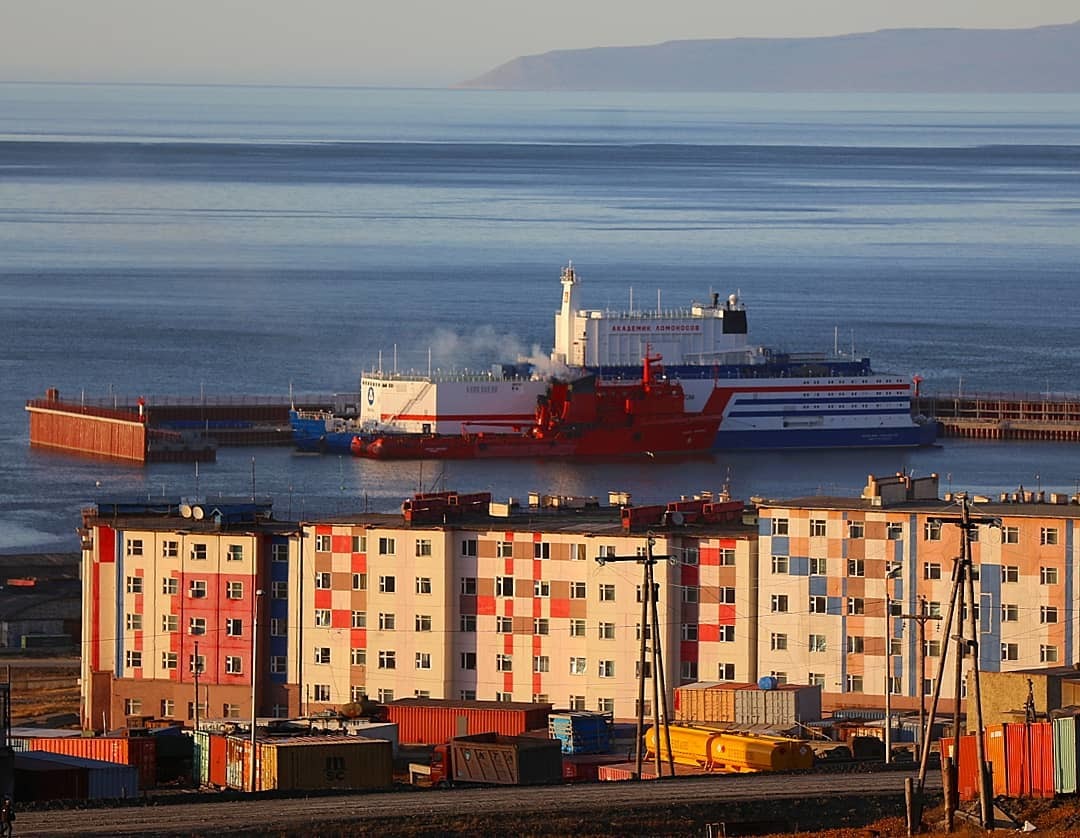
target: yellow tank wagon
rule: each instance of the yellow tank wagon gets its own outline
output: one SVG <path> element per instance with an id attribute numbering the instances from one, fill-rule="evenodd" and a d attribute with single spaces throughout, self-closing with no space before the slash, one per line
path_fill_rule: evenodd
<path id="1" fill-rule="evenodd" d="M 672 755 L 675 763 L 720 773 L 739 773 L 809 769 L 813 766 L 814 753 L 805 741 L 787 738 L 744 734 L 712 728 L 671 725 L 669 729 Z M 657 751 L 657 730 L 653 725 L 645 734 L 645 745 L 650 759 L 654 758 Z M 661 759 L 667 760 L 667 749 L 661 734 L 660 751 Z"/>

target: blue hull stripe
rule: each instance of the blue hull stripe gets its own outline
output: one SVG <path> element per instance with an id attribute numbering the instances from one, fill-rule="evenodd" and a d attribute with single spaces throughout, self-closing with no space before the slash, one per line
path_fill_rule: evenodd
<path id="1" fill-rule="evenodd" d="M 735 398 L 739 403 L 749 402 L 755 405 L 781 405 L 815 403 L 843 404 L 895 402 L 907 405 L 911 402 L 909 395 L 895 396 L 877 396 L 835 397 L 821 396 L 814 393 L 808 393 L 804 397 L 790 396 L 783 398 L 751 398 L 752 394 L 739 393 Z"/>
<path id="2" fill-rule="evenodd" d="M 842 417 L 858 415 L 908 415 L 910 411 L 909 407 L 877 409 L 844 409 L 829 411 L 814 411 L 806 410 L 805 406 L 796 406 L 795 410 L 732 410 L 727 415 L 731 417 L 779 417 L 806 418 L 816 416 L 837 416 Z"/>
<path id="3" fill-rule="evenodd" d="M 869 447 L 889 446 L 908 447 L 932 444 L 936 436 L 933 425 L 898 428 L 812 429 L 793 429 L 762 431 L 719 431 L 714 442 L 714 448 L 727 449 L 755 449 Z"/>

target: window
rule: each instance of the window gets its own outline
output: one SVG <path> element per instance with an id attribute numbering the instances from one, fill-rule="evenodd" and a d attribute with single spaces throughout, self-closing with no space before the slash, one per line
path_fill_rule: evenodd
<path id="1" fill-rule="evenodd" d="M 810 537 L 825 537 L 827 528 L 825 519 L 810 519 Z"/>
<path id="2" fill-rule="evenodd" d="M 718 636 L 718 641 L 723 642 L 735 642 L 735 625 L 725 625 L 719 627 Z"/>
<path id="3" fill-rule="evenodd" d="M 504 703 L 509 703 L 513 702 L 513 696 L 512 692 L 506 691 L 496 691 L 494 701 Z"/>
<path id="4" fill-rule="evenodd" d="M 936 562 L 928 562 L 923 564 L 923 577 L 927 580 L 941 580 L 941 564 Z"/>
<path id="5" fill-rule="evenodd" d="M 809 634 L 808 646 L 810 653 L 818 652 L 822 653 L 827 651 L 827 639 L 825 635 L 817 634 Z"/>
<path id="6" fill-rule="evenodd" d="M 350 648 L 350 666 L 366 666 L 366 648 Z"/>
<path id="7" fill-rule="evenodd" d="M 332 588 L 332 576 L 330 572 L 317 572 L 315 575 L 315 589 L 328 590 Z"/>
<path id="8" fill-rule="evenodd" d="M 777 535 L 786 536 L 789 532 L 789 523 L 787 518 L 773 518 L 771 521 L 771 531 L 772 535 Z"/>
<path id="9" fill-rule="evenodd" d="M 598 625 L 598 639 L 615 639 L 615 624 L 611 622 L 600 622 Z"/>
<path id="10" fill-rule="evenodd" d="M 860 654 L 864 652 L 864 638 L 861 636 L 849 635 L 847 638 L 847 654 Z"/>
<path id="11" fill-rule="evenodd" d="M 315 627 L 328 628 L 332 626 L 332 615 L 330 609 L 315 609 L 314 616 L 314 623 Z"/>
<path id="12" fill-rule="evenodd" d="M 1019 528 L 1015 526 L 1007 526 L 1002 529 L 1002 544 L 1019 544 Z"/>
<path id="13" fill-rule="evenodd" d="M 788 683 L 787 677 L 787 673 L 783 671 L 772 670 L 770 673 L 771 676 L 776 679 L 777 683 L 782 685 Z"/>
<path id="14" fill-rule="evenodd" d="M 1018 566 L 1002 565 L 1001 568 L 1001 579 L 1002 583 L 1017 583 L 1019 577 Z"/>
<path id="15" fill-rule="evenodd" d="M 848 674 L 845 680 L 846 692 L 859 693 L 863 692 L 863 675 L 858 675 Z"/>
<path id="16" fill-rule="evenodd" d="M 232 600 L 238 600 L 243 599 L 243 581 L 228 581 L 226 584 L 226 598 Z"/>
<path id="17" fill-rule="evenodd" d="M 941 520 L 929 519 L 924 524 L 924 540 L 929 541 L 941 541 L 942 524 Z"/>
<path id="18" fill-rule="evenodd" d="M 933 617 L 938 617 L 942 616 L 941 611 L 941 601 L 925 601 L 924 613 Z M 978 615 L 978 606 L 976 603 L 976 618 Z"/>
<path id="19" fill-rule="evenodd" d="M 173 633 L 178 631 L 178 616 L 173 614 L 164 614 L 162 617 L 162 633 Z"/>
<path id="20" fill-rule="evenodd" d="M 142 711 L 142 703 L 141 699 L 134 698 L 130 698 L 124 700 L 124 709 L 126 715 L 140 715 Z"/>
<path id="21" fill-rule="evenodd" d="M 924 652 L 926 657 L 940 657 L 942 649 L 942 642 L 939 638 L 932 640 L 926 640 Z"/>
<path id="22" fill-rule="evenodd" d="M 732 587 L 722 587 L 718 589 L 718 602 L 724 604 L 735 604 L 736 589 Z"/>
<path id="23" fill-rule="evenodd" d="M 723 681 L 733 681 L 736 677 L 736 668 L 734 663 L 726 663 L 722 662 L 718 664 L 718 680 Z"/>
<path id="24" fill-rule="evenodd" d="M 352 590 L 357 591 L 362 591 L 367 589 L 367 573 L 352 573 Z"/>
<path id="25" fill-rule="evenodd" d="M 319 664 L 330 664 L 331 660 L 331 651 L 329 647 L 315 647 L 314 652 L 314 663 Z"/>
<path id="26" fill-rule="evenodd" d="M 512 542 L 499 540 L 496 544 L 496 558 L 513 558 Z"/>
<path id="27" fill-rule="evenodd" d="M 396 578 L 393 576 L 379 576 L 379 593 L 394 593 L 396 590 Z"/>
<path id="28" fill-rule="evenodd" d="M 274 637 L 285 637 L 287 634 L 287 621 L 283 618 L 270 618 L 270 635 Z"/>
<path id="29" fill-rule="evenodd" d="M 788 649 L 788 639 L 786 634 L 778 633 L 772 633 L 770 637 L 770 647 L 772 651 L 783 651 Z"/>
<path id="30" fill-rule="evenodd" d="M 227 561 L 242 561 L 244 552 L 243 545 L 241 544 L 230 544 L 227 549 L 226 558 Z"/>
<path id="31" fill-rule="evenodd" d="M 547 673 L 550 669 L 550 663 L 549 656 L 545 655 L 536 655 L 533 659 L 533 673 Z"/>
<path id="32" fill-rule="evenodd" d="M 179 542 L 172 540 L 162 541 L 162 558 L 176 558 L 179 554 Z"/>
<path id="33" fill-rule="evenodd" d="M 430 539 L 424 538 L 419 538 L 415 540 L 415 555 L 418 557 L 428 557 L 432 555 L 432 543 Z"/>
<path id="34" fill-rule="evenodd" d="M 286 599 L 288 595 L 288 583 L 285 581 L 275 581 L 271 583 L 271 590 L 272 598 L 277 599 Z"/>
<path id="35" fill-rule="evenodd" d="M 143 581 L 142 577 L 136 576 L 128 576 L 126 579 L 126 591 L 130 594 L 139 594 L 143 593 Z"/>
<path id="36" fill-rule="evenodd" d="M 367 627 L 366 616 L 366 611 L 356 610 L 351 610 L 351 628 L 358 629 Z"/>
<path id="37" fill-rule="evenodd" d="M 686 603 L 697 603 L 699 600 L 699 588 L 696 586 L 687 585 L 689 586 L 683 586 L 681 590 L 682 596 L 682 601 Z"/>
<path id="38" fill-rule="evenodd" d="M 819 558 L 811 557 L 809 560 L 809 571 L 811 575 L 818 575 L 822 576 L 827 575 L 827 560 L 824 558 Z"/>
<path id="39" fill-rule="evenodd" d="M 847 562 L 847 575 L 850 577 L 865 577 L 865 561 L 861 559 L 849 559 Z"/>
<path id="40" fill-rule="evenodd" d="M 896 522 L 888 522 L 886 525 L 886 535 L 888 540 L 901 540 L 903 537 L 903 524 Z"/>
<path id="41" fill-rule="evenodd" d="M 695 566 L 699 564 L 700 558 L 700 552 L 698 547 L 684 547 L 682 554 L 682 563 L 686 565 Z"/>
<path id="42" fill-rule="evenodd" d="M 550 582 L 542 580 L 534 580 L 534 596 L 541 598 L 550 598 Z"/>
<path id="43" fill-rule="evenodd" d="M 289 545 L 284 543 L 276 543 L 271 545 L 271 557 L 273 562 L 287 562 L 289 557 Z"/>
<path id="44" fill-rule="evenodd" d="M 380 537 L 378 544 L 378 555 L 394 555 L 396 552 L 396 540 L 392 537 Z"/>
<path id="45" fill-rule="evenodd" d="M 827 613 L 827 597 L 823 596 L 811 596 L 809 600 L 809 609 L 810 613 L 825 614 Z"/>
<path id="46" fill-rule="evenodd" d="M 1057 567 L 1040 567 L 1040 583 L 1043 585 L 1057 585 L 1059 576 Z"/>
<path id="47" fill-rule="evenodd" d="M 824 689 L 825 685 L 825 675 L 822 673 L 809 672 L 808 675 L 808 686 L 817 686 Z"/>
<path id="48" fill-rule="evenodd" d="M 415 652 L 415 668 L 419 670 L 430 670 L 432 667 L 432 655 L 428 652 Z"/>
<path id="49" fill-rule="evenodd" d="M 393 702 L 395 695 L 393 689 L 381 688 L 377 692 L 377 699 L 379 703 L 387 704 Z M 473 694 L 473 699 L 475 699 L 475 691 L 471 691 Z"/>
<path id="50" fill-rule="evenodd" d="M 330 535 L 326 534 L 321 534 L 315 536 L 315 550 L 319 552 L 329 552 L 332 548 L 332 539 Z"/>
<path id="51" fill-rule="evenodd" d="M 587 559 L 586 546 L 585 544 L 570 544 L 570 561 L 584 561 Z"/>
<path id="52" fill-rule="evenodd" d="M 477 655 L 475 651 L 460 652 L 460 668 L 463 670 L 475 670 L 477 667 Z"/>
<path id="53" fill-rule="evenodd" d="M 1017 604 L 1007 604 L 1003 603 L 1001 607 L 1002 615 L 1002 622 L 1018 622 L 1019 616 L 1018 618 L 1019 609 Z"/>
<path id="54" fill-rule="evenodd" d="M 614 699 L 609 697 L 600 697 L 597 702 L 597 708 L 599 713 L 614 714 Z"/>
<path id="55" fill-rule="evenodd" d="M 513 668 L 512 660 L 512 656 L 505 654 L 496 654 L 496 671 L 503 672 L 511 672 Z"/>
<path id="56" fill-rule="evenodd" d="M 463 595 L 477 595 L 477 581 L 475 577 L 462 577 L 460 580 L 460 593 Z"/>
<path id="57" fill-rule="evenodd" d="M 378 656 L 378 668 L 382 670 L 391 670 L 396 669 L 396 652 L 392 650 L 380 650 Z"/>
<path id="58" fill-rule="evenodd" d="M 1040 645 L 1040 662 L 1045 663 L 1054 663 L 1058 662 L 1058 647 L 1054 645 Z"/>
<path id="59" fill-rule="evenodd" d="M 533 549 L 534 555 L 534 559 L 539 560 L 550 560 L 550 543 L 541 541 L 542 542 L 534 542 Z"/>
<path id="60" fill-rule="evenodd" d="M 142 651 L 128 650 L 125 653 L 125 665 L 130 668 L 142 668 Z"/>
<path id="61" fill-rule="evenodd" d="M 498 576 L 495 580 L 496 585 L 495 588 L 496 596 L 505 597 L 514 597 L 514 581 L 513 577 L 507 576 Z"/>
<path id="62" fill-rule="evenodd" d="M 204 543 L 192 543 L 190 551 L 190 559 L 195 560 L 206 560 L 207 556 L 207 545 Z"/>
<path id="63" fill-rule="evenodd" d="M 394 613 L 380 612 L 379 617 L 379 630 L 384 631 L 392 631 L 396 629 L 396 617 Z"/>
<path id="64" fill-rule="evenodd" d="M 603 602 L 615 602 L 615 584 L 599 584 L 599 600 Z"/>
<path id="65" fill-rule="evenodd" d="M 191 598 L 203 598 L 206 596 L 207 588 L 206 580 L 196 579 L 190 581 L 189 584 L 188 596 Z"/>
<path id="66" fill-rule="evenodd" d="M 430 595 L 432 592 L 432 581 L 430 577 L 416 577 L 415 584 L 416 593 L 420 595 Z"/>
<path id="67" fill-rule="evenodd" d="M 696 661 L 683 661 L 681 664 L 680 671 L 681 679 L 684 680 L 696 681 L 698 676 L 698 665 Z"/>
<path id="68" fill-rule="evenodd" d="M 351 553 L 366 553 L 367 549 L 366 539 L 366 535 L 353 535 L 351 538 Z"/>
<path id="69" fill-rule="evenodd" d="M 126 542 L 126 555 L 131 556 L 143 556 L 143 541 L 140 539 L 133 539 Z"/>
<path id="70" fill-rule="evenodd" d="M 534 635 L 548 635 L 550 630 L 549 618 L 534 618 L 534 626 L 533 631 Z"/>
<path id="71" fill-rule="evenodd" d="M 461 555 L 465 557 L 477 557 L 477 538 L 469 538 L 461 540 Z"/>
<path id="72" fill-rule="evenodd" d="M 640 641 L 642 634 L 642 627 L 640 623 L 636 623 L 635 626 L 635 640 Z M 645 626 L 645 635 L 646 639 L 651 639 L 651 625 L 647 624 Z"/>
<path id="73" fill-rule="evenodd" d="M 609 545 L 607 546 L 600 546 L 598 549 L 599 556 L 605 558 L 611 558 L 616 556 L 616 551 L 614 545 Z"/>
<path id="74" fill-rule="evenodd" d="M 432 619 L 430 615 L 417 614 L 415 617 L 415 632 L 430 632 L 432 629 Z"/>
<path id="75" fill-rule="evenodd" d="M 286 671 L 286 656 L 282 655 L 276 655 L 270 657 L 270 672 L 273 674 L 284 674 Z"/>
<path id="76" fill-rule="evenodd" d="M 460 631 L 464 633 L 475 633 L 477 629 L 476 615 L 460 615 Z"/>
<path id="77" fill-rule="evenodd" d="M 507 616 L 496 616 L 496 633 L 508 634 L 513 632 L 512 618 Z"/>
<path id="78" fill-rule="evenodd" d="M 860 597 L 849 597 L 847 603 L 849 615 L 861 615 L 865 613 L 865 600 Z"/>
<path id="79" fill-rule="evenodd" d="M 582 581 L 576 581 L 570 583 L 569 595 L 571 599 L 584 599 L 587 597 L 586 588 L 586 583 Z"/>
<path id="80" fill-rule="evenodd" d="M 904 647 L 902 638 L 889 638 L 889 655 L 894 656 L 902 656 Z"/>
<path id="81" fill-rule="evenodd" d="M 476 690 L 459 690 L 459 696 L 460 700 L 465 701 L 476 701 Z"/>
<path id="82" fill-rule="evenodd" d="M 775 613 L 788 612 L 788 596 L 781 594 L 773 594 L 771 597 L 771 611 Z"/>
<path id="83" fill-rule="evenodd" d="M 853 520 L 848 522 L 848 535 L 849 539 L 860 539 L 864 538 L 865 530 L 864 522 Z"/>
<path id="84" fill-rule="evenodd" d="M 227 674 L 242 674 L 242 658 L 239 656 L 225 656 L 225 670 Z"/>
<path id="85" fill-rule="evenodd" d="M 1003 643 L 1001 646 L 1001 661 L 1015 661 L 1019 659 L 1019 655 L 1018 644 L 1014 643 Z"/>
<path id="86" fill-rule="evenodd" d="M 720 551 L 719 562 L 721 566 L 734 566 L 736 559 L 736 551 L 732 548 L 722 548 Z"/>
<path id="87" fill-rule="evenodd" d="M 1045 527 L 1040 528 L 1040 545 L 1058 545 L 1058 532 L 1057 528 Z"/>
<path id="88" fill-rule="evenodd" d="M 785 555 L 773 555 L 771 561 L 771 572 L 774 574 L 787 574 L 789 571 L 789 557 Z"/>
<path id="89" fill-rule="evenodd" d="M 232 637 L 240 637 L 243 633 L 243 623 L 242 619 L 236 618 L 228 618 L 226 621 L 226 635 Z"/>
<path id="90" fill-rule="evenodd" d="M 189 621 L 189 634 L 194 635 L 202 635 L 206 634 L 206 619 L 202 617 L 192 617 Z"/>
<path id="91" fill-rule="evenodd" d="M 126 630 L 142 630 L 143 624 L 143 618 L 142 614 L 134 613 L 129 613 L 125 615 Z"/>
<path id="92" fill-rule="evenodd" d="M 615 662 L 612 660 L 600 660 L 598 663 L 598 675 L 602 678 L 615 678 Z"/>
<path id="93" fill-rule="evenodd" d="M 326 703 L 331 701 L 331 689 L 329 684 L 313 684 L 313 699 L 315 702 Z"/>
<path id="94" fill-rule="evenodd" d="M 681 625 L 681 636 L 683 641 L 697 641 L 699 638 L 699 628 L 697 623 L 685 623 Z"/>
<path id="95" fill-rule="evenodd" d="M 189 655 L 189 671 L 194 674 L 195 672 L 201 673 L 205 672 L 205 655 Z"/>
<path id="96" fill-rule="evenodd" d="M 584 619 L 570 618 L 569 633 L 571 637 L 586 637 L 586 622 Z"/>
<path id="97" fill-rule="evenodd" d="M 1045 624 L 1058 622 L 1058 611 L 1057 607 L 1051 606 L 1040 606 L 1040 622 Z"/>
<path id="98" fill-rule="evenodd" d="M 172 699 L 162 699 L 160 703 L 160 713 L 162 717 L 171 717 L 175 715 L 175 701 Z"/>

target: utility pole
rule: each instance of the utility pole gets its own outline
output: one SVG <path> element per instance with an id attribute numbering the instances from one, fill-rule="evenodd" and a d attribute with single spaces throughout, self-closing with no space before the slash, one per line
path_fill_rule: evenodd
<path id="1" fill-rule="evenodd" d="M 647 638 L 652 640 L 651 670 L 653 702 L 653 718 L 656 741 L 655 764 L 657 779 L 662 776 L 661 749 L 660 738 L 663 733 L 671 777 L 675 774 L 669 727 L 669 711 L 663 673 L 663 659 L 660 628 L 656 599 L 658 587 L 654 580 L 653 566 L 659 561 L 674 562 L 674 558 L 667 555 L 655 556 L 653 550 L 656 541 L 651 530 L 647 535 L 646 555 L 622 556 L 598 556 L 595 561 L 602 566 L 607 563 L 634 562 L 643 565 L 643 579 L 641 587 L 642 607 L 641 635 L 639 648 L 636 757 L 636 779 L 642 779 L 644 754 L 643 747 Z"/>
<path id="2" fill-rule="evenodd" d="M 901 614 L 901 619 L 915 621 L 918 626 L 918 656 L 920 673 L 918 688 L 920 698 L 919 711 L 919 743 L 921 748 L 923 738 L 927 733 L 926 718 L 925 693 L 926 667 L 926 645 L 925 624 L 929 621 L 941 621 L 943 617 L 939 615 L 931 615 L 928 611 L 926 597 L 920 595 L 918 612 L 914 614 Z"/>
<path id="3" fill-rule="evenodd" d="M 980 805 L 980 823 L 986 830 L 993 827 L 989 779 L 987 775 L 981 699 L 981 684 L 979 664 L 978 627 L 975 615 L 974 585 L 971 552 L 972 535 L 980 524 L 1001 528 L 1001 518 L 971 516 L 970 500 L 965 492 L 957 495 L 962 514 L 953 517 L 936 516 L 926 519 L 929 524 L 952 523 L 960 528 L 961 554 L 954 559 L 951 596 L 945 622 L 944 636 L 956 641 L 957 673 L 954 698 L 958 707 L 961 700 L 962 688 L 960 676 L 962 656 L 966 653 L 972 657 L 972 691 L 976 720 L 977 775 Z M 913 804 L 908 813 L 908 833 L 918 826 L 924 799 L 925 779 L 929 760 L 930 740 L 924 727 L 919 770 Z M 950 644 L 946 643 L 942 648 L 934 687 L 930 719 L 935 718 Z M 959 725 L 954 728 L 954 762 L 951 770 L 952 788 L 956 788 L 956 764 L 959 759 Z M 967 638 L 964 630 L 963 619 L 965 612 L 968 620 Z M 947 821 L 953 812 L 946 811 Z M 948 799 L 946 803 L 947 810 L 952 805 Z"/>

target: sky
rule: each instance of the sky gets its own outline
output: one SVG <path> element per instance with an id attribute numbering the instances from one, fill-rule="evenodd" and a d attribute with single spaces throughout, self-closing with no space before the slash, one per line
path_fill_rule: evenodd
<path id="1" fill-rule="evenodd" d="M 1017 28 L 1080 20 L 1080 5 L 1074 0 L 668 0 L 297 0 L 0 0 L 0 81 L 42 81 L 332 85 L 444 87 L 474 77 L 516 57 L 561 49 L 652 44 L 670 40 L 742 37 L 804 37 L 909 27 Z"/>

